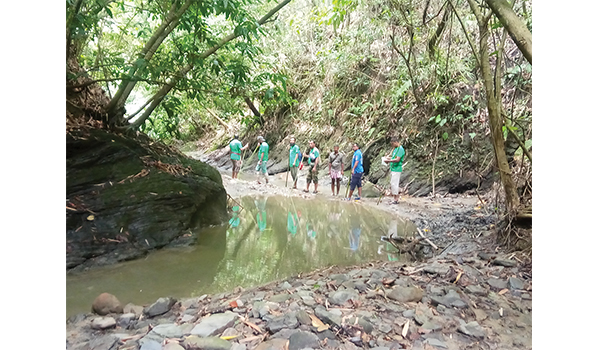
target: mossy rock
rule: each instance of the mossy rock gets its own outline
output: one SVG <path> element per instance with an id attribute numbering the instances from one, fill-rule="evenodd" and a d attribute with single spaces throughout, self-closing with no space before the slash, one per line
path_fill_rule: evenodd
<path id="1" fill-rule="evenodd" d="M 219 224 L 227 220 L 226 205 L 227 196 L 219 172 L 205 163 L 189 158 L 165 145 L 157 145 L 143 138 L 130 138 L 100 130 L 91 130 L 84 132 L 73 132 L 67 135 L 67 208 L 66 222 L 67 230 L 67 269 L 84 263 L 91 264 L 90 259 L 101 265 L 142 256 L 149 250 L 163 247 L 183 236 L 188 236 L 199 227 Z"/>

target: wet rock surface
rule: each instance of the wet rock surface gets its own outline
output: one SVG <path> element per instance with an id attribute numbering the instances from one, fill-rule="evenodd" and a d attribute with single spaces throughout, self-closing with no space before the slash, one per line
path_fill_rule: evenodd
<path id="1" fill-rule="evenodd" d="M 114 325 L 102 328 L 92 326 L 99 315 L 82 313 L 67 320 L 67 349 L 107 348 L 112 350 L 167 349 L 237 349 L 241 350 L 296 349 L 531 349 L 532 329 L 531 325 L 532 301 L 531 264 L 521 257 L 520 261 L 494 250 L 495 246 L 489 231 L 490 219 L 472 207 L 448 209 L 456 204 L 452 199 L 441 205 L 422 199 L 405 198 L 402 206 L 383 205 L 380 209 L 411 217 L 440 248 L 436 250 L 430 247 L 430 257 L 412 263 L 380 262 L 344 267 L 335 266 L 245 289 L 238 287 L 224 293 L 174 301 L 165 313 L 152 315 L 139 310 L 148 310 L 150 305 L 125 305 L 126 314 L 109 313 L 106 317 L 116 320 Z M 244 192 L 274 192 L 287 190 L 262 185 Z M 466 227 L 477 234 L 459 234 Z M 512 262 L 507 264 L 495 264 L 496 259 Z M 233 185 L 224 177 L 228 191 Z M 360 205 L 377 205 L 366 200 Z"/>

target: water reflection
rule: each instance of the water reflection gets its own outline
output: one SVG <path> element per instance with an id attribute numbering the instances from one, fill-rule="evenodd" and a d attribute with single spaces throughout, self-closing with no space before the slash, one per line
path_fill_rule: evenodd
<path id="1" fill-rule="evenodd" d="M 377 260 L 408 260 L 408 256 L 399 256 L 391 245 L 381 241 L 381 235 L 413 235 L 416 229 L 412 223 L 361 204 L 318 199 L 306 200 L 289 197 L 260 197 L 242 197 L 233 209 L 228 224 L 200 232 L 197 244 L 191 247 L 158 251 L 149 255 L 144 259 L 127 262 L 106 268 L 67 277 L 67 315 L 88 311 L 93 300 L 99 293 L 106 292 L 114 294 L 124 303 L 131 302 L 141 304 L 152 302 L 161 296 L 187 297 L 230 290 L 237 286 L 250 287 L 332 265 L 348 265 Z"/>

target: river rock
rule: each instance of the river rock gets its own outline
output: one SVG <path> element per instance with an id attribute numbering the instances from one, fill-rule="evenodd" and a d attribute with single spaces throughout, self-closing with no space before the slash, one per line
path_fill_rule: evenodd
<path id="1" fill-rule="evenodd" d="M 288 294 L 283 293 L 281 294 L 275 295 L 273 296 L 269 299 L 271 302 L 280 303 L 287 301 L 291 296 Z"/>
<path id="2" fill-rule="evenodd" d="M 137 316 L 133 313 L 127 313 L 120 315 L 120 316 L 117 320 L 117 325 L 122 328 L 127 328 L 133 319 L 134 320 L 136 317 Z"/>
<path id="3" fill-rule="evenodd" d="M 509 284 L 511 289 L 521 290 L 524 289 L 524 283 L 521 279 L 513 277 L 510 277 L 508 281 Z"/>
<path id="4" fill-rule="evenodd" d="M 217 337 L 200 337 L 193 335 L 188 337 L 183 341 L 183 345 L 186 349 L 190 350 L 194 349 L 203 350 L 231 350 L 231 343 L 221 338 Z"/>
<path id="5" fill-rule="evenodd" d="M 141 339 L 139 340 L 140 350 L 162 350 L 162 343 L 163 339 L 155 334 L 148 334 Z"/>
<path id="6" fill-rule="evenodd" d="M 186 350 L 180 344 L 172 342 L 168 342 L 162 349 L 163 350 Z"/>
<path id="7" fill-rule="evenodd" d="M 517 262 L 513 260 L 510 260 L 497 258 L 492 261 L 492 264 L 507 267 L 513 267 L 517 265 Z"/>
<path id="8" fill-rule="evenodd" d="M 112 317 L 97 317 L 92 320 L 91 324 L 91 328 L 94 329 L 104 329 L 111 328 L 116 326 L 116 320 Z"/>
<path id="9" fill-rule="evenodd" d="M 482 327 L 481 327 L 477 321 L 473 321 L 465 324 L 461 324 L 458 329 L 459 331 L 460 332 L 467 335 L 476 337 L 481 339 L 485 337 L 485 332 Z"/>
<path id="10" fill-rule="evenodd" d="M 145 314 L 149 317 L 153 317 L 167 313 L 171 308 L 175 304 L 176 300 L 170 297 L 165 298 L 160 298 L 154 303 L 143 310 L 144 314 Z"/>
<path id="11" fill-rule="evenodd" d="M 435 338 L 428 338 L 423 342 L 425 343 L 439 348 L 443 348 L 445 349 L 449 347 L 443 342 Z"/>
<path id="12" fill-rule="evenodd" d="M 110 313 L 123 313 L 123 307 L 121 303 L 117 298 L 117 297 L 109 293 L 101 293 L 94 301 L 92 305 L 92 311 L 100 315 L 106 315 Z"/>
<path id="13" fill-rule="evenodd" d="M 288 348 L 288 342 L 290 342 L 286 339 L 275 338 L 269 340 L 265 342 L 260 343 L 254 350 L 287 350 Z"/>
<path id="14" fill-rule="evenodd" d="M 335 325 L 340 326 L 342 322 L 342 320 L 341 316 L 336 315 L 326 310 L 320 305 L 318 305 L 314 310 L 315 314 L 320 320 L 331 325 Z"/>
<path id="15" fill-rule="evenodd" d="M 350 300 L 355 300 L 355 301 L 359 300 L 359 296 L 358 295 L 355 291 L 351 290 L 338 290 L 330 295 L 330 299 L 329 297 L 330 302 L 336 305 L 343 305 Z"/>
<path id="16" fill-rule="evenodd" d="M 136 315 L 137 316 L 142 315 L 144 308 L 143 306 L 136 305 L 131 303 L 127 303 L 123 308 L 123 313 L 132 313 Z"/>
<path id="17" fill-rule="evenodd" d="M 507 281 L 497 278 L 493 278 L 493 277 L 489 279 L 488 278 L 487 282 L 489 285 L 498 290 L 500 290 L 506 288 L 507 288 Z"/>
<path id="18" fill-rule="evenodd" d="M 286 314 L 274 318 L 267 323 L 266 327 L 271 333 L 275 333 L 285 328 L 292 329 L 298 327 L 299 323 L 296 317 L 293 313 L 286 313 Z"/>
<path id="19" fill-rule="evenodd" d="M 472 294 L 477 295 L 483 296 L 487 295 L 487 290 L 479 285 L 470 285 L 465 288 L 467 292 Z"/>
<path id="20" fill-rule="evenodd" d="M 291 335 L 289 339 L 289 350 L 300 350 L 306 348 L 320 348 L 319 343 L 319 338 L 314 334 L 310 332 L 301 331 Z"/>
<path id="21" fill-rule="evenodd" d="M 387 293 L 387 297 L 396 301 L 404 303 L 409 302 L 417 302 L 421 300 L 423 296 L 423 291 L 418 287 L 413 286 L 409 287 L 402 287 L 396 286 L 391 292 Z"/>
<path id="22" fill-rule="evenodd" d="M 227 312 L 210 315 L 209 317 L 203 319 L 189 332 L 193 335 L 197 335 L 201 337 L 208 337 L 213 336 L 219 334 L 225 330 L 233 325 L 238 318 L 238 314 L 228 311 Z"/>
<path id="23" fill-rule="evenodd" d="M 292 286 L 289 282 L 285 281 L 279 285 L 279 289 L 282 290 L 287 290 L 292 288 Z"/>
<path id="24" fill-rule="evenodd" d="M 424 271 L 428 273 L 441 275 L 443 276 L 447 274 L 449 270 L 450 269 L 448 265 L 437 264 L 433 264 L 425 267 L 424 266 Z"/>
<path id="25" fill-rule="evenodd" d="M 111 334 L 106 335 L 94 337 L 89 343 L 89 349 L 98 350 L 110 350 L 119 341 L 119 338 Z"/>
<path id="26" fill-rule="evenodd" d="M 183 336 L 184 332 L 182 326 L 172 323 L 167 324 L 160 324 L 154 327 L 151 332 L 160 336 L 163 338 L 179 338 Z"/>
<path id="27" fill-rule="evenodd" d="M 301 324 L 310 326 L 312 323 L 312 321 L 309 315 L 306 311 L 301 309 L 296 313 L 296 317 L 300 323 Z"/>

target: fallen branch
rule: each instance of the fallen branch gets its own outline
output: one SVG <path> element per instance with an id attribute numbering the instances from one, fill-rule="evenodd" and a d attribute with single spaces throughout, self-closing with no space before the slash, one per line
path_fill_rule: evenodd
<path id="1" fill-rule="evenodd" d="M 421 237 L 435 249 L 439 249 L 436 245 L 427 238 L 424 235 L 421 230 L 417 227 L 418 232 Z"/>

